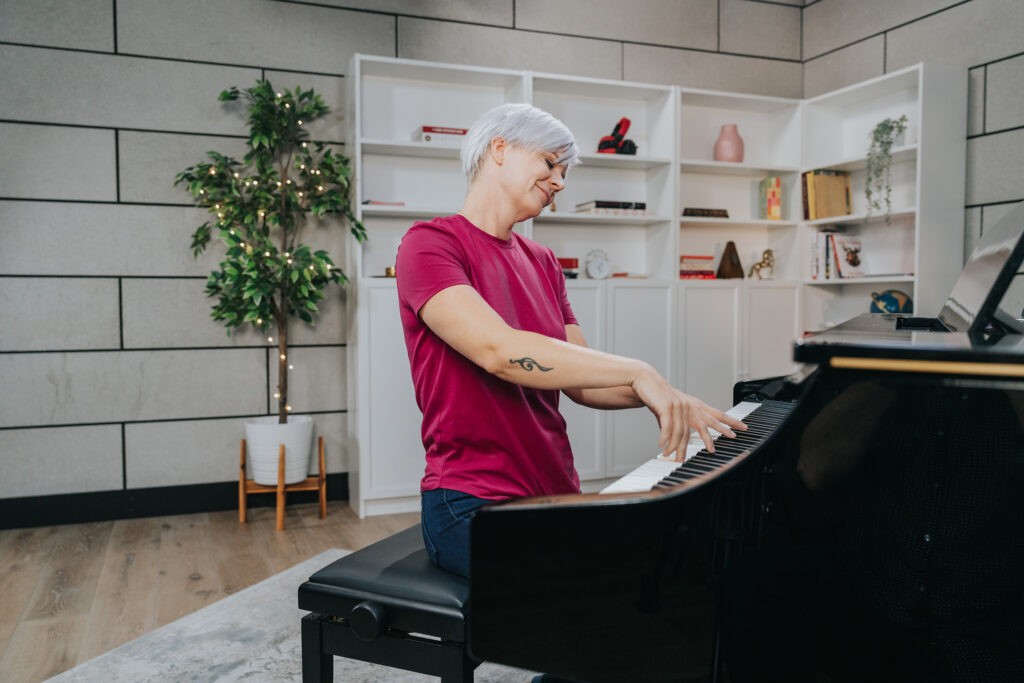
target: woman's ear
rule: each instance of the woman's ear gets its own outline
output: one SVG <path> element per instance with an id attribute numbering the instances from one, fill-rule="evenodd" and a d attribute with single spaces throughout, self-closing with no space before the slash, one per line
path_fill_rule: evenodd
<path id="1" fill-rule="evenodd" d="M 505 154 L 507 147 L 507 142 L 501 136 L 496 136 L 491 139 L 489 148 L 490 154 L 496 165 L 503 165 Z"/>

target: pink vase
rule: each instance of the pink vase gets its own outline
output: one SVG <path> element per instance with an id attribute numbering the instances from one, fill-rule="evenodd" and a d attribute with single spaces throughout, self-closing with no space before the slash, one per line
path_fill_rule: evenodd
<path id="1" fill-rule="evenodd" d="M 744 155 L 744 143 L 738 132 L 736 124 L 725 124 L 722 125 L 720 134 L 714 145 L 714 160 L 718 161 L 733 162 L 742 162 Z"/>

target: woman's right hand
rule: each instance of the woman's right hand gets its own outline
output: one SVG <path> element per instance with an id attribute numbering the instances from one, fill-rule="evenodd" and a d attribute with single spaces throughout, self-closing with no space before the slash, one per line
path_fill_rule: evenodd
<path id="1" fill-rule="evenodd" d="M 699 399 L 684 393 L 675 388 L 651 367 L 647 365 L 633 381 L 631 385 L 637 396 L 656 416 L 660 429 L 659 446 L 664 457 L 674 453 L 677 461 L 684 461 L 691 430 L 695 430 L 709 452 L 714 452 L 714 441 L 708 429 L 713 429 L 730 438 L 735 438 L 735 430 L 746 430 L 745 424 L 722 411 L 709 406 Z"/>

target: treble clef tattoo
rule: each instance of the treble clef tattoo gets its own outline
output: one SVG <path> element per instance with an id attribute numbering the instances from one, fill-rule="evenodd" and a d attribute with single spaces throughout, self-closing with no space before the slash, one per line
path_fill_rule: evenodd
<path id="1" fill-rule="evenodd" d="M 546 372 L 552 370 L 553 368 L 541 366 L 536 360 L 529 357 L 525 357 L 517 359 L 510 359 L 510 363 L 519 364 L 525 371 L 532 371 L 535 367 L 541 371 Z"/>

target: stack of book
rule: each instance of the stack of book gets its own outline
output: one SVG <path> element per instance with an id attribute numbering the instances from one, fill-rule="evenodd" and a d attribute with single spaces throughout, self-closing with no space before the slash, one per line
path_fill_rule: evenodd
<path id="1" fill-rule="evenodd" d="M 714 266 L 714 258 L 712 255 L 682 254 L 679 260 L 679 277 L 682 279 L 716 279 L 716 272 Z"/>
<path id="2" fill-rule="evenodd" d="M 813 220 L 842 215 L 848 215 L 852 213 L 852 206 L 850 190 L 850 177 L 848 172 L 829 170 L 815 170 L 806 172 L 801 175 L 801 181 L 803 198 L 804 220 Z"/>
<path id="3" fill-rule="evenodd" d="M 647 215 L 646 202 L 619 201 L 611 200 L 593 200 L 576 204 L 574 212 L 581 213 L 604 214 L 619 215 Z"/>
<path id="4" fill-rule="evenodd" d="M 815 241 L 813 246 L 811 276 L 813 280 L 829 280 L 855 278 L 865 276 L 861 240 L 855 236 L 832 229 L 825 229 L 817 232 Z"/>
<path id="5" fill-rule="evenodd" d="M 778 176 L 770 176 L 761 180 L 759 184 L 759 214 L 761 219 L 776 220 L 781 220 L 782 216 L 781 205 L 781 178 Z"/>

